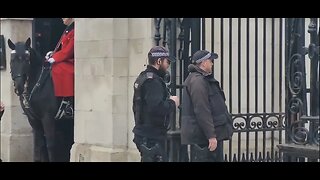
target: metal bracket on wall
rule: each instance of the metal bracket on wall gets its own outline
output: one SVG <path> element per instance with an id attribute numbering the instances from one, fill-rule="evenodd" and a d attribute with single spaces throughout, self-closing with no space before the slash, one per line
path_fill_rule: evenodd
<path id="1" fill-rule="evenodd" d="M 0 35 L 0 70 L 5 70 L 6 68 L 6 55 L 5 46 L 4 35 Z"/>

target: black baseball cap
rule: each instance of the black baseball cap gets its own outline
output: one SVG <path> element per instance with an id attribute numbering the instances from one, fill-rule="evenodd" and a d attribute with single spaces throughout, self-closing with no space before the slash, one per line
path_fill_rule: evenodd
<path id="1" fill-rule="evenodd" d="M 218 58 L 218 54 L 216 53 L 211 52 L 204 50 L 198 50 L 192 57 L 192 63 L 199 63 L 205 60 L 209 59 L 213 60 Z"/>
<path id="2" fill-rule="evenodd" d="M 153 57 L 166 58 L 171 62 L 175 62 L 175 58 L 169 55 L 169 51 L 165 48 L 161 46 L 155 46 L 151 48 L 148 54 L 148 57 Z"/>

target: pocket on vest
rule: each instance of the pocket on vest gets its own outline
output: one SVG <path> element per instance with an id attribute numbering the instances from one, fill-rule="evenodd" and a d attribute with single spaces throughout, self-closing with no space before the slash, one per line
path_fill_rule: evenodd
<path id="1" fill-rule="evenodd" d="M 225 113 L 218 116 L 214 117 L 214 121 L 213 121 L 215 128 L 215 132 L 217 136 L 217 140 L 228 140 L 232 138 L 233 132 L 233 128 L 232 119 L 229 113 Z"/>

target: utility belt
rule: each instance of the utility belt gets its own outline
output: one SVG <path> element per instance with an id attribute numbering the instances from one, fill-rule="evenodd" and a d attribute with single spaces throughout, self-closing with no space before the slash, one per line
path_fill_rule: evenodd
<path id="1" fill-rule="evenodd" d="M 155 127 L 164 128 L 168 130 L 169 130 L 171 118 L 171 114 L 168 115 L 160 117 L 156 116 L 158 117 L 152 116 L 154 117 L 147 115 L 148 116 L 142 115 L 142 120 L 138 120 L 136 124 L 139 125 Z"/>

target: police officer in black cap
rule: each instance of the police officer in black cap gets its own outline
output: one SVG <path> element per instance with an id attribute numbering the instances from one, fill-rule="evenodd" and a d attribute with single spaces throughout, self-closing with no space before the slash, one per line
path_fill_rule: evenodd
<path id="1" fill-rule="evenodd" d="M 148 54 L 148 63 L 147 67 L 137 78 L 134 84 L 133 111 L 134 112 L 135 124 L 133 131 L 134 135 L 133 141 L 136 145 L 140 153 L 142 162 L 163 162 L 167 161 L 167 156 L 165 150 L 165 145 L 167 129 L 167 126 L 169 122 L 169 116 L 179 105 L 179 100 L 177 96 L 171 96 L 168 91 L 165 83 L 164 78 L 171 62 L 168 51 L 164 47 L 156 46 L 151 48 Z"/>
<path id="2" fill-rule="evenodd" d="M 219 162 L 223 161 L 223 140 L 227 140 L 231 138 L 233 133 L 232 120 L 225 103 L 225 97 L 224 93 L 220 87 L 219 82 L 214 77 L 212 73 L 214 59 L 218 58 L 218 54 L 209 52 L 205 50 L 199 50 L 192 56 L 192 64 L 188 65 L 189 74 L 184 83 L 185 86 L 183 90 L 183 97 L 181 125 L 181 143 L 187 145 L 191 145 L 191 161 L 196 162 Z"/>

